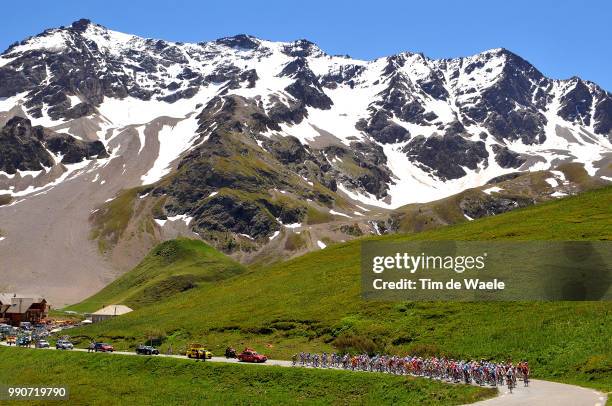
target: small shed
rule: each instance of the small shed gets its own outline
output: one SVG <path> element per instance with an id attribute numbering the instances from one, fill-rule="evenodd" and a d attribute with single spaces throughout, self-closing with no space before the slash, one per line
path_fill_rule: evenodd
<path id="1" fill-rule="evenodd" d="M 123 305 L 108 305 L 91 314 L 87 314 L 86 317 L 95 323 L 128 313 L 134 311 L 130 307 Z"/>

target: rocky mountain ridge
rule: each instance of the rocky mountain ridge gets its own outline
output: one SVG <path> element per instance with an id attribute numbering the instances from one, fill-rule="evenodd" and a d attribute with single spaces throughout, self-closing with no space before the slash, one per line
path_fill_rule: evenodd
<path id="1" fill-rule="evenodd" d="M 582 160 L 582 156 L 574 156 L 566 146 L 574 142 L 591 150 L 609 147 L 612 124 L 612 96 L 596 85 L 578 78 L 562 81 L 548 79 L 525 60 L 505 49 L 495 49 L 467 58 L 432 60 L 420 54 L 404 53 L 372 61 L 362 61 L 328 55 L 306 39 L 289 43 L 275 43 L 244 35 L 199 44 L 186 44 L 140 38 L 115 32 L 85 20 L 79 20 L 68 27 L 50 30 L 12 46 L 2 55 L 0 97 L 10 99 L 18 96 L 25 114 L 41 124 L 56 125 L 71 120 L 101 114 L 114 124 L 117 120 L 103 108 L 113 100 L 151 101 L 178 104 L 192 100 L 201 101 L 228 94 L 235 94 L 259 100 L 268 130 L 296 136 L 304 144 L 320 136 L 320 130 L 328 132 L 348 146 L 351 139 L 368 140 L 406 156 L 411 163 L 409 175 L 427 180 L 434 189 L 437 182 L 465 178 L 473 187 L 476 176 L 493 165 L 495 172 L 536 166 L 534 160 L 550 165 L 555 159 Z M 364 195 L 372 194 L 392 208 L 407 201 L 393 195 L 393 186 L 409 176 L 392 169 L 394 179 L 385 179 L 376 194 L 363 185 L 344 185 Z M 432 148 L 452 151 L 450 155 L 435 159 L 426 152 Z M 558 134 L 560 125 L 579 131 L 572 139 Z M 181 114 L 195 109 L 190 105 Z M 437 139 L 426 142 L 433 134 Z"/>
<path id="2" fill-rule="evenodd" d="M 365 234 L 418 229 L 495 214 L 611 182 L 612 178 L 612 95 L 593 83 L 577 78 L 558 80 L 547 78 L 527 61 L 505 49 L 494 49 L 468 57 L 438 60 L 408 52 L 370 61 L 329 55 L 310 41 L 274 42 L 243 35 L 194 44 L 148 39 L 113 31 L 84 19 L 67 26 L 51 29 L 12 45 L 0 55 L 0 141 L 0 216 L 6 239 L 0 243 L 0 251 L 13 249 L 11 241 L 26 240 L 33 229 L 50 220 L 37 214 L 38 207 L 53 207 L 71 228 L 80 228 L 78 241 L 93 238 L 111 265 L 93 261 L 90 269 L 104 268 L 111 273 L 128 268 L 155 242 L 178 235 L 198 236 L 245 261 L 263 261 L 272 256 L 292 255 Z M 48 236 L 37 244 L 53 246 L 65 236 L 50 225 Z M 12 266 L 40 267 L 49 258 L 33 256 L 23 263 L 16 259 Z M 440 208 L 445 199 L 452 202 L 452 215 L 440 214 Z M 77 266 L 80 241 L 74 244 L 74 262 L 66 267 Z M 560 177 L 559 168 L 578 175 Z M 74 199 L 69 207 L 62 206 L 67 195 Z M 484 193 L 493 186 L 506 190 Z"/>

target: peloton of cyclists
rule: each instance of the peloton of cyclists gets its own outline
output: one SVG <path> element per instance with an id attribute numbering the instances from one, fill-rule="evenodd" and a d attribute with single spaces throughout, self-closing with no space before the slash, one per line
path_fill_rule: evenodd
<path id="1" fill-rule="evenodd" d="M 458 383 L 495 386 L 507 384 L 510 390 L 516 387 L 517 379 L 523 379 L 524 386 L 528 386 L 529 374 L 529 366 L 527 361 L 521 361 L 515 367 L 512 362 L 498 363 L 481 359 L 480 361 L 451 359 L 443 357 L 424 357 L 407 355 L 403 357 L 395 355 L 391 356 L 378 354 L 371 356 L 367 354 L 352 355 L 322 352 L 322 354 L 301 352 L 292 356 L 292 365 L 297 366 L 319 368 L 334 368 L 358 371 L 380 372 L 401 375 L 410 375 L 421 376 Z"/>

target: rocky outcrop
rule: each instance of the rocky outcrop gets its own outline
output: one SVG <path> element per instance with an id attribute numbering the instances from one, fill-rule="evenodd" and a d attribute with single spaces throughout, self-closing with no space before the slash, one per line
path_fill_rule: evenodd
<path id="1" fill-rule="evenodd" d="M 240 34 L 232 37 L 227 37 L 216 40 L 217 43 L 233 48 L 253 50 L 259 48 L 259 41 L 255 37 L 244 34 Z"/>
<path id="2" fill-rule="evenodd" d="M 364 172 L 354 178 L 350 178 L 349 183 L 355 186 L 360 190 L 364 190 L 380 199 L 384 198 L 387 194 L 389 186 L 392 182 L 392 173 L 387 166 L 387 158 L 383 151 L 382 147 L 376 144 L 367 142 L 352 142 L 350 146 L 353 152 L 352 159 Z"/>
<path id="3" fill-rule="evenodd" d="M 279 136 L 263 139 L 263 147 L 268 151 L 280 162 L 285 165 L 294 164 L 303 164 L 309 157 L 310 153 L 306 148 L 297 138 L 289 136 L 285 137 Z"/>
<path id="4" fill-rule="evenodd" d="M 558 111 L 558 115 L 571 122 L 581 123 L 587 126 L 591 125 L 590 111 L 592 106 L 593 100 L 590 90 L 582 80 L 575 78 L 576 83 L 574 87 L 560 98 L 561 107 Z"/>
<path id="5" fill-rule="evenodd" d="M 26 171 L 38 171 L 43 169 L 43 167 L 51 167 L 54 163 L 53 156 L 45 149 L 44 142 L 44 131 L 42 127 L 32 127 L 29 120 L 18 117 L 14 117 L 0 131 L 0 171 L 10 174 L 15 174 L 17 170 Z"/>
<path id="6" fill-rule="evenodd" d="M 321 109 L 330 109 L 333 103 L 331 99 L 325 94 L 317 76 L 312 71 L 309 67 L 306 59 L 302 57 L 298 57 L 284 67 L 279 76 L 287 76 L 296 79 L 292 84 L 285 88 L 286 91 L 298 100 L 309 106 Z"/>
<path id="7" fill-rule="evenodd" d="M 108 154 L 104 146 L 100 141 L 90 142 L 81 141 L 67 134 L 56 133 L 45 129 L 40 126 L 32 126 L 30 120 L 19 117 L 13 117 L 0 131 L 0 170 L 9 174 L 14 174 L 17 170 L 26 171 L 36 171 L 52 167 L 56 161 L 49 151 L 61 158 L 61 163 L 68 164 L 77 163 L 87 159 L 108 157 Z"/>
<path id="8" fill-rule="evenodd" d="M 544 130 L 546 120 L 541 111 L 548 101 L 548 94 L 539 90 L 546 89 L 552 86 L 551 82 L 547 79 L 536 69 L 526 61 L 518 56 L 504 49 L 501 49 L 491 53 L 490 57 L 499 59 L 503 64 L 499 77 L 493 84 L 482 91 L 482 95 L 472 103 L 460 106 L 461 111 L 472 123 L 483 123 L 484 127 L 488 129 L 491 134 L 501 139 L 515 140 L 520 138 L 524 144 L 541 144 L 546 138 Z M 484 61 L 479 61 L 465 68 L 467 72 L 478 67 Z"/>
<path id="9" fill-rule="evenodd" d="M 341 183 L 351 189 L 361 192 L 366 192 L 382 199 L 387 195 L 389 185 L 392 181 L 392 174 L 386 165 L 387 159 L 381 147 L 377 144 L 370 142 L 361 142 L 355 141 L 351 143 L 349 148 L 337 145 L 326 147 L 321 151 L 327 162 L 331 161 L 333 164 L 330 174 Z M 332 190 L 336 190 L 335 183 L 329 186 Z"/>
<path id="10" fill-rule="evenodd" d="M 368 121 L 364 119 L 360 120 L 356 125 L 357 129 L 366 133 L 374 140 L 383 144 L 403 142 L 410 139 L 410 132 L 402 126 L 393 122 L 390 118 L 390 114 L 382 110 L 378 110 Z"/>
<path id="11" fill-rule="evenodd" d="M 505 181 L 514 179 L 523 175 L 525 173 L 519 172 L 514 172 L 510 173 L 498 176 L 491 179 L 486 182 L 487 185 L 500 183 Z"/>
<path id="12" fill-rule="evenodd" d="M 612 140 L 612 95 L 606 93 L 596 104 L 594 115 L 595 122 L 593 127 L 596 134 L 603 134 L 607 135 L 609 140 Z"/>
<path id="13" fill-rule="evenodd" d="M 492 147 L 495 157 L 495 161 L 503 168 L 517 168 L 521 166 L 526 160 L 526 159 L 519 154 L 513 151 L 509 150 L 506 146 L 502 146 L 498 144 L 493 144 Z"/>
<path id="14" fill-rule="evenodd" d="M 261 206 L 255 202 L 243 200 L 231 195 L 225 195 L 223 196 L 216 196 L 209 199 L 192 212 L 197 219 L 195 223 L 196 230 L 200 229 L 210 231 L 230 232 L 247 235 L 255 239 L 268 236 L 281 227 L 274 217 Z"/>
<path id="15" fill-rule="evenodd" d="M 380 108 L 406 122 L 410 123 L 426 125 L 433 121 L 438 117 L 432 112 L 426 113 L 425 109 L 419 101 L 414 96 L 414 86 L 404 74 L 400 73 L 393 73 L 389 81 L 388 86 L 380 95 L 382 101 L 375 103 Z"/>
<path id="16" fill-rule="evenodd" d="M 473 219 L 500 214 L 519 208 L 526 207 L 535 204 L 534 200 L 529 198 L 520 196 L 512 197 L 505 196 L 501 197 L 489 196 L 481 196 L 476 198 L 469 195 L 459 200 L 459 207 L 465 215 Z"/>
<path id="17" fill-rule="evenodd" d="M 71 164 L 80 162 L 85 159 L 104 158 L 109 157 L 102 141 L 85 142 L 77 139 L 67 134 L 59 134 L 55 133 L 45 138 L 45 144 L 49 150 L 62 158 L 61 162 L 65 164 Z"/>
<path id="18" fill-rule="evenodd" d="M 457 134 L 448 133 L 442 136 L 435 135 L 428 138 L 422 136 L 418 136 L 412 139 L 402 150 L 408 157 L 413 162 L 425 170 L 444 180 L 460 178 L 466 174 L 464 167 L 475 170 L 482 163 L 486 163 L 486 159 L 488 155 L 484 142 L 480 141 L 470 141 Z"/>
<path id="19" fill-rule="evenodd" d="M 363 235 L 364 234 L 360 227 L 358 223 L 355 223 L 351 224 L 345 224 L 341 226 L 340 226 L 339 230 L 343 233 L 350 236 L 359 237 Z"/>
<path id="20" fill-rule="evenodd" d="M 311 56 L 324 54 L 314 43 L 305 39 L 301 39 L 284 46 L 282 52 L 287 55 L 293 57 L 299 58 L 303 58 Z"/>
<path id="21" fill-rule="evenodd" d="M 340 66 L 337 71 L 332 71 L 325 75 L 321 78 L 321 82 L 322 86 L 333 89 L 337 87 L 340 84 L 347 84 L 350 88 L 354 88 L 355 85 L 358 78 L 366 69 L 362 66 L 356 65 Z"/>
<path id="22" fill-rule="evenodd" d="M 290 102 L 286 104 L 280 101 L 278 97 L 272 97 L 274 104 L 269 108 L 268 115 L 271 120 L 276 123 L 282 123 L 299 124 L 307 115 L 306 105 L 301 101 Z"/>

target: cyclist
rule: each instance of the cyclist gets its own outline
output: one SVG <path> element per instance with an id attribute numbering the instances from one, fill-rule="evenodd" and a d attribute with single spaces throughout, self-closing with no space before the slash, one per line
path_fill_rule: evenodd
<path id="1" fill-rule="evenodd" d="M 515 382 L 514 369 L 511 363 L 507 366 L 506 373 L 506 380 L 509 391 L 512 393 L 512 390 L 515 385 Z"/>

